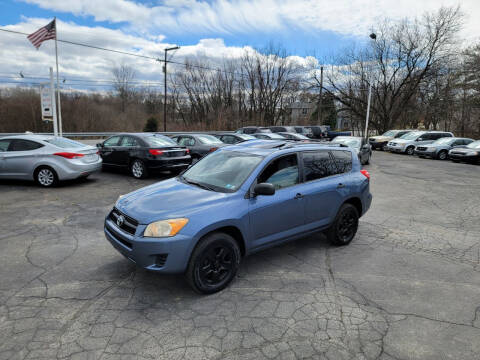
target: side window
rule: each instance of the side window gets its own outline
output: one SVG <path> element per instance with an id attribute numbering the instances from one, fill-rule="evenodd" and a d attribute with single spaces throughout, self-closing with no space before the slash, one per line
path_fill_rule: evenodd
<path id="1" fill-rule="evenodd" d="M 235 143 L 235 139 L 234 137 L 230 135 L 225 135 L 227 136 L 224 136 L 220 139 L 225 143 L 229 144 L 233 144 Z"/>
<path id="2" fill-rule="evenodd" d="M 0 140 L 0 152 L 3 152 L 7 151 L 8 148 L 11 141 L 12 140 L 6 139 L 2 140 Z"/>
<path id="3" fill-rule="evenodd" d="M 464 139 L 463 142 L 464 145 L 467 145 L 471 143 L 472 142 L 474 141 L 471 139 Z"/>
<path id="4" fill-rule="evenodd" d="M 179 145 L 184 146 L 193 146 L 194 144 L 194 139 L 189 137 L 180 137 L 178 141 Z"/>
<path id="5" fill-rule="evenodd" d="M 327 150 L 321 150 L 323 151 L 307 152 L 303 152 L 303 163 L 305 175 L 305 181 L 310 181 L 326 177 L 333 175 L 337 173 L 337 169 L 334 161 Z"/>
<path id="6" fill-rule="evenodd" d="M 10 151 L 29 151 L 37 149 L 42 147 L 43 145 L 33 141 L 20 139 L 13 139 L 10 145 L 9 150 Z"/>
<path id="7" fill-rule="evenodd" d="M 299 171 L 297 158 L 296 154 L 284 156 L 279 158 L 270 163 L 264 170 L 257 180 L 257 183 L 269 183 L 273 184 L 276 189 L 280 189 L 288 187 L 299 183 Z"/>
<path id="8" fill-rule="evenodd" d="M 352 169 L 352 156 L 351 152 L 343 150 L 335 150 L 331 152 L 333 156 L 334 157 L 337 169 L 337 173 L 346 173 L 351 171 Z"/>
<path id="9" fill-rule="evenodd" d="M 465 143 L 466 142 L 462 139 L 457 139 L 459 140 L 455 140 L 452 144 L 451 146 L 455 146 L 464 145 Z"/>
<path id="10" fill-rule="evenodd" d="M 110 147 L 111 146 L 118 146 L 118 145 L 120 138 L 119 136 L 114 136 L 108 139 L 104 142 L 104 146 Z"/>
<path id="11" fill-rule="evenodd" d="M 138 146 L 138 143 L 136 139 L 130 136 L 124 136 L 121 141 L 121 145 L 119 146 L 128 147 L 134 147 Z"/>

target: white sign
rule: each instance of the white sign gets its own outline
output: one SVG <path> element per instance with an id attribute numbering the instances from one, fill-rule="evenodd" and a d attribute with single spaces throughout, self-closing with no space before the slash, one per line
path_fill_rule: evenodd
<path id="1" fill-rule="evenodd" d="M 50 83 L 44 83 L 40 84 L 41 105 L 42 113 L 42 119 L 45 120 L 49 120 L 51 121 L 53 117 L 53 95 L 51 91 Z"/>

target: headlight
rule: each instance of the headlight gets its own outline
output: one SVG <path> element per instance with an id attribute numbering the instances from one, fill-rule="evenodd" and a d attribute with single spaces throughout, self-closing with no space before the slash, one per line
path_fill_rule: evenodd
<path id="1" fill-rule="evenodd" d="M 436 150 L 435 147 L 428 147 L 427 150 L 428 151 L 432 152 Z"/>
<path id="2" fill-rule="evenodd" d="M 478 152 L 476 151 L 469 151 L 465 154 L 469 156 L 474 156 L 478 155 Z"/>
<path id="3" fill-rule="evenodd" d="M 169 237 L 174 236 L 188 223 L 188 219 L 184 218 L 177 219 L 173 219 L 158 221 L 149 224 L 146 228 L 144 232 L 144 237 Z"/>

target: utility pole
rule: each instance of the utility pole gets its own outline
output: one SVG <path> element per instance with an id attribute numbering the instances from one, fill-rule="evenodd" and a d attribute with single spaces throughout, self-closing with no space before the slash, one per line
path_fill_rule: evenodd
<path id="1" fill-rule="evenodd" d="M 320 81 L 319 96 L 317 114 L 317 125 L 322 125 L 323 123 L 323 112 L 322 105 L 323 81 L 323 66 L 321 66 L 320 71 Z"/>
<path id="2" fill-rule="evenodd" d="M 175 46 L 177 47 L 166 48 L 164 51 L 164 65 L 163 69 L 164 75 L 164 102 L 163 106 L 164 114 L 164 132 L 168 131 L 167 130 L 167 79 L 167 52 L 172 50 L 176 50 L 180 48 L 181 47 Z"/>
<path id="3" fill-rule="evenodd" d="M 367 107 L 366 118 L 365 127 L 365 131 L 364 136 L 367 141 L 368 139 L 368 132 L 369 118 L 371 99 L 372 85 L 373 81 L 372 70 L 370 76 L 370 81 L 368 94 Z M 370 38 L 374 41 L 376 41 L 376 35 L 377 34 L 373 33 L 371 35 L 370 33 Z"/>

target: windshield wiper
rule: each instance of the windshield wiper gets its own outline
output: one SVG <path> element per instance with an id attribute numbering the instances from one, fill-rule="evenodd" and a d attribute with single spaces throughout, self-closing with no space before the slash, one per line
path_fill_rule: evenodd
<path id="1" fill-rule="evenodd" d="M 188 179 L 183 176 L 180 176 L 180 179 L 187 183 L 198 186 L 198 187 L 211 191 L 217 191 L 212 187 L 211 187 L 206 184 L 199 182 Z"/>

